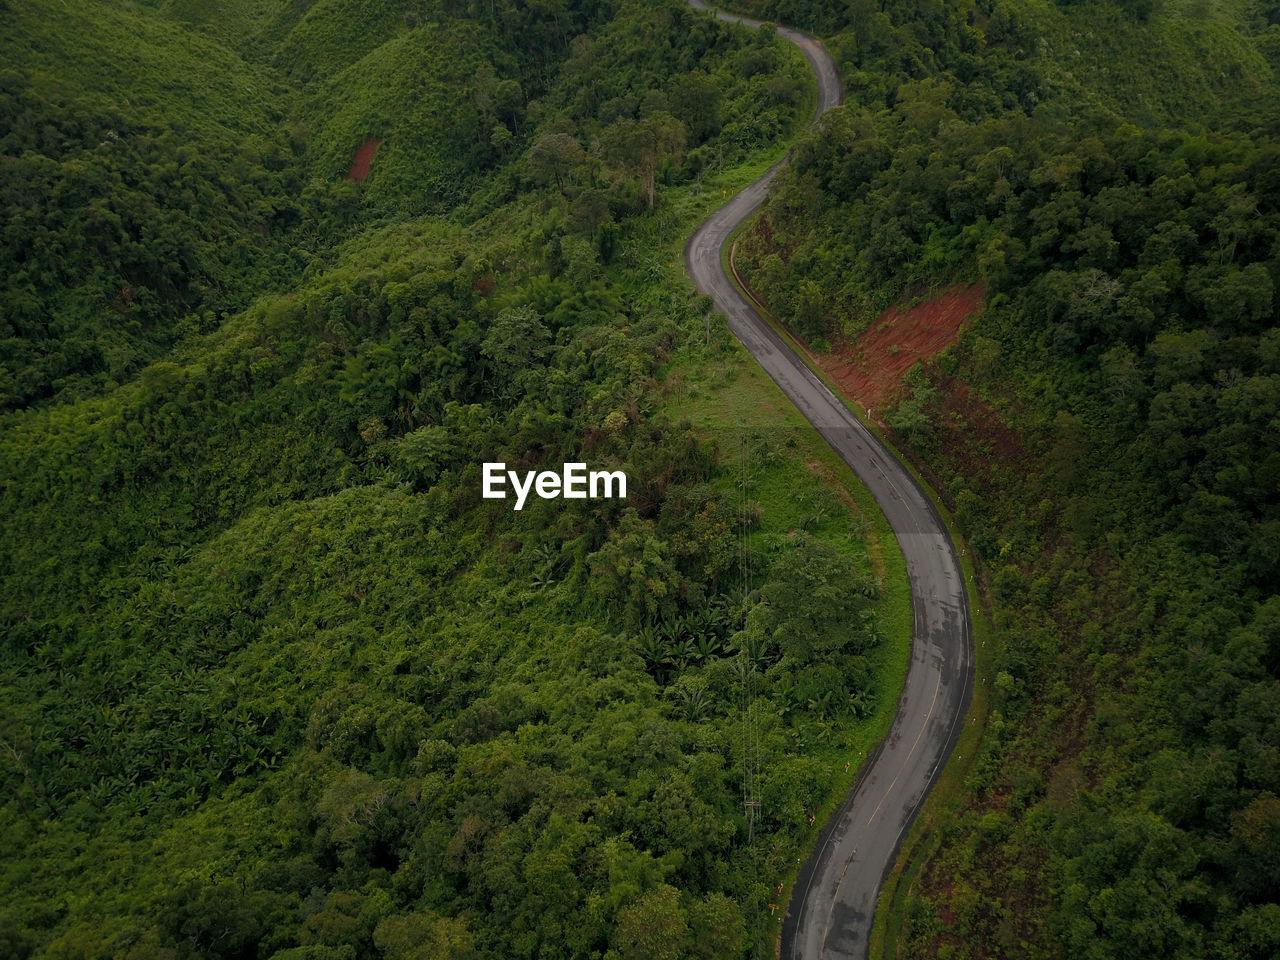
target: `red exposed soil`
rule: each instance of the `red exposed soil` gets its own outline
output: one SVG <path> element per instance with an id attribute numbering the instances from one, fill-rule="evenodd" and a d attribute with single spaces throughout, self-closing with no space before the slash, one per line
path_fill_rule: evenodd
<path id="1" fill-rule="evenodd" d="M 372 162 L 379 146 L 382 141 L 378 139 L 370 138 L 359 147 L 355 154 L 349 170 L 349 179 L 357 182 L 362 181 L 368 176 Z"/>
<path id="2" fill-rule="evenodd" d="M 1012 477 L 1026 477 L 1028 471 L 1040 469 L 1039 465 L 1032 463 L 1024 439 L 1010 427 L 1003 416 L 974 394 L 968 385 L 951 376 L 932 370 L 930 379 L 938 389 L 942 423 L 955 442 L 948 443 L 949 459 L 965 477 L 984 479 L 988 484 L 998 484 L 997 469 L 1002 467 Z"/>
<path id="3" fill-rule="evenodd" d="M 955 342 L 965 321 L 983 308 L 984 285 L 953 289 L 935 299 L 904 310 L 888 309 L 853 343 L 836 343 L 831 353 L 815 357 L 825 373 L 839 385 L 843 393 L 863 405 L 875 408 L 886 406 L 898 390 L 907 371 L 919 360 L 933 357 Z"/>

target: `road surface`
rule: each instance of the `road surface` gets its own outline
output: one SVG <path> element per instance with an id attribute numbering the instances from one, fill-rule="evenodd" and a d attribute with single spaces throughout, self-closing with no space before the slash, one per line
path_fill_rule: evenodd
<path id="1" fill-rule="evenodd" d="M 864 766 L 854 788 L 819 835 L 813 854 L 800 872 L 782 931 L 783 960 L 861 960 L 866 957 L 874 910 L 883 878 L 894 863 L 899 845 L 956 742 L 972 692 L 973 664 L 970 616 L 961 571 L 954 548 L 934 504 L 909 473 L 786 344 L 736 288 L 722 268 L 721 251 L 732 231 L 760 206 L 781 163 L 723 207 L 697 230 L 685 249 L 685 267 L 699 290 L 712 296 L 732 331 L 795 405 L 866 485 L 885 514 L 905 557 L 914 614 L 912 655 L 898 711 L 888 738 Z M 816 39 L 780 26 L 777 33 L 797 45 L 813 67 L 818 85 L 817 115 L 842 101 L 841 87 L 834 63 Z M 716 12 L 719 17 L 758 27 L 760 22 Z M 692 6 L 705 9 L 706 4 L 690 0 Z"/>

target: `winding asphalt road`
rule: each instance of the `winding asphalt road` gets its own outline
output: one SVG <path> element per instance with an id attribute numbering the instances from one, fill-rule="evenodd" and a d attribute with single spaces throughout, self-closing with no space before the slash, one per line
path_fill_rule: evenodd
<path id="1" fill-rule="evenodd" d="M 712 296 L 736 336 L 794 404 L 857 474 L 883 510 L 905 556 L 914 616 L 912 655 L 899 708 L 888 738 L 866 762 L 850 794 L 820 833 L 813 853 L 800 872 L 782 931 L 782 958 L 858 960 L 865 957 L 879 890 L 904 836 L 956 742 L 972 693 L 973 659 L 970 615 L 961 571 L 954 549 L 935 506 L 909 473 L 786 344 L 739 291 L 722 268 L 721 251 L 733 230 L 759 207 L 781 163 L 723 207 L 697 230 L 685 249 L 685 267 L 699 290 Z M 817 116 L 843 99 L 836 66 L 817 39 L 780 26 L 776 31 L 799 48 L 814 69 L 818 85 Z M 761 22 L 717 12 L 717 17 L 757 28 Z M 689 0 L 693 7 L 707 9 L 705 2 Z"/>

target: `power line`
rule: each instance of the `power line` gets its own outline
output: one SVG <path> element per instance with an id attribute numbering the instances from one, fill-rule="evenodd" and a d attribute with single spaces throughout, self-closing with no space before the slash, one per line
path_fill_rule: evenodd
<path id="1" fill-rule="evenodd" d="M 751 676 L 754 668 L 745 635 L 740 652 L 740 669 L 742 684 L 742 737 L 743 801 L 748 823 L 748 845 L 753 844 L 755 820 L 761 804 L 757 797 L 759 732 L 755 720 Z M 749 579 L 747 538 L 749 510 L 746 437 L 744 428 L 739 429 L 740 463 L 740 567 L 742 578 L 742 607 L 745 612 L 749 591 Z"/>

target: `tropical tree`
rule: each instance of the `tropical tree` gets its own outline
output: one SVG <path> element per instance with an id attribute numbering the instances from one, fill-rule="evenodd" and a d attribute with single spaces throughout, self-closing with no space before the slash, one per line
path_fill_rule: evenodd
<path id="1" fill-rule="evenodd" d="M 655 209 L 655 185 L 657 168 L 668 158 L 681 156 L 686 144 L 685 126 L 667 111 L 658 110 L 639 120 L 624 117 L 617 120 L 603 131 L 601 143 L 606 161 L 614 167 L 628 175 L 639 177 L 644 185 L 650 212 Z"/>
<path id="2" fill-rule="evenodd" d="M 586 155 L 579 141 L 570 134 L 559 132 L 545 133 L 537 139 L 529 150 L 527 161 L 529 169 L 541 182 L 554 182 L 558 191 L 563 192 L 565 180 L 572 172 L 583 165 Z"/>

